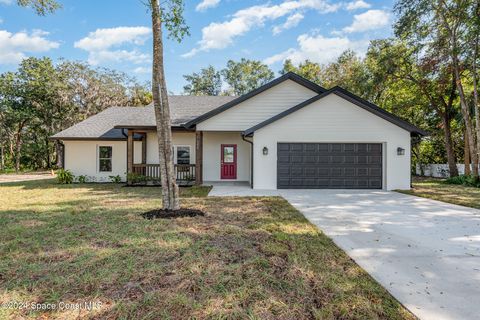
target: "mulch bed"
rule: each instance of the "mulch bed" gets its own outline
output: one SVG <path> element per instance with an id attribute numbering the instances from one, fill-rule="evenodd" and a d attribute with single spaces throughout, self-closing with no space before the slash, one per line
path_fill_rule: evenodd
<path id="1" fill-rule="evenodd" d="M 142 217 L 149 220 L 161 218 L 159 219 L 170 219 L 174 218 L 185 217 L 204 216 L 205 214 L 203 211 L 196 209 L 181 208 L 177 210 L 170 210 L 158 209 L 145 212 L 141 214 Z"/>

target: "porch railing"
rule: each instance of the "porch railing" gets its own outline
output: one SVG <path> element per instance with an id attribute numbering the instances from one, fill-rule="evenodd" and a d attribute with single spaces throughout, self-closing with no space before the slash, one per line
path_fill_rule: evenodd
<path id="1" fill-rule="evenodd" d="M 141 181 L 151 181 L 155 182 L 160 183 L 160 164 L 133 164 L 133 173 L 135 176 L 134 178 Z M 176 164 L 174 166 L 177 183 L 181 185 L 186 185 L 195 183 L 195 164 Z"/>

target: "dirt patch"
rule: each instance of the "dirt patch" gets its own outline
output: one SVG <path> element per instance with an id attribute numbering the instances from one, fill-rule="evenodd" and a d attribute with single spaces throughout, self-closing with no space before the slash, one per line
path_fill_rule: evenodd
<path id="1" fill-rule="evenodd" d="M 183 217 L 205 216 L 205 213 L 203 211 L 196 209 L 181 208 L 177 210 L 170 210 L 158 209 L 149 211 L 141 214 L 142 217 L 149 220 L 161 218 L 159 219 L 169 219 Z"/>

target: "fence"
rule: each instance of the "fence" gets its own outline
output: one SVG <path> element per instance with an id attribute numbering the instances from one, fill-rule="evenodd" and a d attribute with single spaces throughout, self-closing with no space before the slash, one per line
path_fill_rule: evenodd
<path id="1" fill-rule="evenodd" d="M 448 164 L 417 164 L 416 169 L 416 174 L 422 176 L 434 177 L 439 178 L 446 178 L 450 176 L 449 168 Z M 460 175 L 464 174 L 465 170 L 465 165 L 463 164 L 457 164 L 457 168 Z"/>

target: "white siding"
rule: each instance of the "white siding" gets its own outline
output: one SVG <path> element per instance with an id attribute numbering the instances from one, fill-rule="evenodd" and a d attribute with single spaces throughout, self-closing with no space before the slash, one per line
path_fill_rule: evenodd
<path id="1" fill-rule="evenodd" d="M 197 125 L 197 130 L 202 131 L 243 131 L 259 123 L 316 95 L 315 92 L 291 80 L 287 80 L 239 104 L 213 117 L 202 122 Z"/>
<path id="2" fill-rule="evenodd" d="M 65 168 L 71 171 L 76 176 L 84 175 L 87 176 L 88 181 L 105 182 L 109 182 L 110 180 L 109 176 L 113 176 L 120 175 L 125 181 L 127 168 L 126 153 L 126 141 L 64 141 L 65 149 Z M 98 156 L 98 146 L 112 146 L 112 172 L 100 172 L 98 169 L 99 165 Z M 141 160 L 141 143 L 136 141 L 134 158 L 140 162 Z"/>
<path id="3" fill-rule="evenodd" d="M 384 165 L 384 181 L 383 186 L 388 190 L 410 188 L 410 133 L 391 123 L 351 103 L 336 95 L 332 94 L 256 131 L 254 135 L 254 188 L 261 189 L 275 189 L 277 173 L 277 142 L 370 142 L 383 143 Z M 405 155 L 397 156 L 397 147 L 405 148 Z M 266 146 L 269 150 L 269 154 L 264 156 L 261 149 Z"/>
<path id="4" fill-rule="evenodd" d="M 240 132 L 203 132 L 203 181 L 224 181 L 220 177 L 221 144 L 237 144 L 237 181 L 250 181 L 250 156 L 251 148 L 250 144 L 242 140 Z"/>
<path id="5" fill-rule="evenodd" d="M 189 145 L 191 154 L 190 157 L 190 163 L 195 164 L 195 132 L 172 132 L 172 137 L 174 146 L 177 145 Z M 158 147 L 157 132 L 148 132 L 147 135 L 147 164 L 159 164 L 159 159 Z"/>

